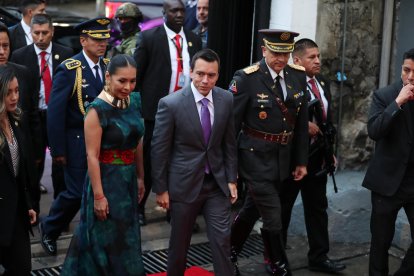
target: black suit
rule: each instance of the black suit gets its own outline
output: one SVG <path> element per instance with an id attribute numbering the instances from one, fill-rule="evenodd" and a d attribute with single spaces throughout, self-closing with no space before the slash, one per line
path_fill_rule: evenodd
<path id="1" fill-rule="evenodd" d="M 11 52 L 12 54 L 14 51 L 14 50 L 27 46 L 26 36 L 20 21 L 20 23 L 17 24 L 9 28 Z"/>
<path id="2" fill-rule="evenodd" d="M 33 203 L 33 208 L 37 211 L 39 211 L 39 206 L 35 204 L 40 201 L 40 193 L 37 178 L 37 169 L 36 171 L 35 160 L 42 158 L 37 150 L 40 146 L 40 139 L 41 135 L 40 120 L 38 109 L 38 99 L 32 89 L 36 87 L 34 75 L 29 71 L 27 67 L 16 63 L 8 62 L 7 65 L 13 68 L 17 77 L 19 85 L 19 105 L 25 115 L 25 120 L 21 123 L 25 124 L 24 130 L 30 139 L 26 139 L 26 143 L 28 143 L 28 154 L 30 174 L 31 177 L 29 179 L 30 183 L 29 188 Z"/>
<path id="3" fill-rule="evenodd" d="M 145 204 L 152 186 L 151 173 L 151 159 L 150 155 L 151 149 L 151 142 L 154 126 L 154 120 L 159 100 L 168 94 L 170 86 L 170 81 L 172 72 L 168 37 L 164 25 L 140 33 L 137 42 L 137 48 L 134 54 L 135 61 L 137 62 L 137 90 L 141 92 L 142 104 L 142 113 L 145 121 L 144 151 L 145 184 L 146 192 L 140 204 L 141 213 L 144 213 Z M 200 38 L 190 31 L 183 30 L 187 41 L 188 52 L 191 59 L 195 53 L 201 49 L 201 42 Z"/>
<path id="4" fill-rule="evenodd" d="M 7 140 L 0 151 L 0 177 L 1 181 L 0 190 L 0 214 L 2 225 L 0 228 L 0 262 L 11 275 L 28 275 L 31 268 L 31 259 L 29 233 L 30 229 L 30 219 L 27 211 L 32 208 L 28 192 L 29 168 L 27 150 L 27 142 L 24 130 L 25 125 L 9 116 L 10 122 L 18 144 L 19 154 L 19 165 L 17 178 L 14 174 L 12 159 Z"/>
<path id="5" fill-rule="evenodd" d="M 388 250 L 391 244 L 394 234 L 396 217 L 400 209 L 404 207 L 411 229 L 411 235 L 413 240 L 414 213 L 414 102 L 410 101 L 404 104 L 399 108 L 395 100 L 404 86 L 401 80 L 386 87 L 374 92 L 368 123 L 368 136 L 376 142 L 375 150 L 362 185 L 371 191 L 372 210 L 371 219 L 371 244 L 369 272 L 371 276 L 381 275 L 388 275 Z M 414 246 L 412 242 L 400 268 L 394 275 L 414 275 Z"/>
<path id="6" fill-rule="evenodd" d="M 40 96 L 39 92 L 41 83 L 40 71 L 41 73 L 38 57 L 35 50 L 34 44 L 25 46 L 13 52 L 11 59 L 14 62 L 26 66 L 33 74 L 36 81 L 36 85 L 33 91 L 34 96 L 37 100 L 37 105 L 39 102 Z M 40 147 L 36 149 L 37 155 L 41 157 L 41 162 L 38 167 L 38 176 L 39 184 L 42 177 L 44 168 L 45 154 L 46 147 L 49 145 L 47 137 L 47 133 L 46 110 L 39 110 L 41 134 L 40 139 Z M 51 59 L 52 59 L 52 71 L 53 74 L 61 62 L 69 58 L 73 55 L 73 51 L 71 48 L 54 43 L 52 43 Z M 52 178 L 54 190 L 54 199 L 65 187 L 63 173 L 63 169 L 61 166 L 53 164 L 52 167 Z"/>
<path id="7" fill-rule="evenodd" d="M 280 195 L 282 208 L 282 221 L 284 241 L 286 244 L 288 227 L 290 222 L 292 209 L 298 194 L 300 190 L 302 199 L 309 246 L 308 258 L 310 262 L 322 262 L 326 260 L 329 249 L 328 224 L 328 216 L 326 210 L 328 206 L 326 191 L 327 175 L 316 176 L 315 174 L 322 170 L 324 159 L 324 153 L 323 148 L 319 147 L 318 141 L 313 141 L 310 145 L 310 151 L 313 154 L 309 156 L 307 171 L 308 169 L 308 173 L 300 182 L 289 179 L 283 183 L 282 191 Z M 331 97 L 329 83 L 321 76 L 316 76 L 317 81 L 323 90 L 321 96 L 327 100 L 328 104 L 327 114 L 325 123 L 331 123 Z M 308 82 L 308 87 L 307 92 L 309 101 L 316 97 L 311 95 L 311 86 Z M 311 116 L 308 120 L 313 121 L 315 117 Z M 321 122 L 317 122 L 319 128 Z"/>

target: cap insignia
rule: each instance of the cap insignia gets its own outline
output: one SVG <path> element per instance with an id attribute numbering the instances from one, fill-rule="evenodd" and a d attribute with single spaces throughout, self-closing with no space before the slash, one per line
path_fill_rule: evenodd
<path id="1" fill-rule="evenodd" d="M 96 22 L 100 24 L 105 26 L 106 25 L 107 25 L 111 22 L 107 19 L 97 19 Z"/>
<path id="2" fill-rule="evenodd" d="M 280 35 L 280 39 L 284 41 L 289 40 L 290 38 L 290 33 L 288 32 L 284 32 Z"/>

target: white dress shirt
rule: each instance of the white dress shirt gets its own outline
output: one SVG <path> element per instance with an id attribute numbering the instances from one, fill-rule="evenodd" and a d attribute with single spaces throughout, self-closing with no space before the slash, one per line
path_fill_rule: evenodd
<path id="1" fill-rule="evenodd" d="M 201 109 L 202 105 L 201 101 L 203 98 L 207 98 L 209 100 L 208 107 L 210 115 L 210 118 L 211 126 L 213 126 L 214 120 L 214 107 L 212 93 L 211 89 L 207 95 L 208 96 L 204 96 L 200 93 L 198 91 L 192 82 L 191 83 L 191 89 L 194 96 L 195 101 L 198 112 L 200 119 L 200 123 L 201 121 Z"/>
<path id="2" fill-rule="evenodd" d="M 285 71 L 281 70 L 278 75 L 272 68 L 271 68 L 266 64 L 266 65 L 268 68 L 272 78 L 274 82 L 276 81 L 276 77 L 279 76 L 280 76 L 279 82 L 280 82 L 283 92 L 283 100 L 286 100 L 287 96 L 286 84 L 284 78 L 284 72 Z"/>
<path id="3" fill-rule="evenodd" d="M 177 49 L 175 43 L 175 37 L 177 34 L 166 26 L 164 22 L 164 27 L 166 31 L 167 35 L 170 55 L 171 65 L 171 69 L 172 73 L 171 75 L 169 93 L 174 92 L 175 84 L 176 84 L 177 70 L 178 61 L 177 58 Z M 181 36 L 181 43 L 183 63 L 183 73 L 185 77 L 185 82 L 183 87 L 187 86 L 190 82 L 190 57 L 188 51 L 187 41 L 182 27 L 181 30 L 178 34 Z"/>
<path id="4" fill-rule="evenodd" d="M 40 82 L 39 101 L 39 109 L 42 110 L 48 109 L 45 100 L 45 93 L 43 80 L 44 79 L 40 78 Z M 45 57 L 47 64 L 48 65 L 50 74 L 52 80 L 53 78 L 53 74 L 52 53 L 52 43 L 50 43 L 50 44 L 46 50 L 44 50 L 46 53 Z M 34 44 L 33 44 L 36 55 L 37 55 L 39 68 L 39 76 L 41 76 L 44 68 L 41 68 L 41 55 L 40 55 L 43 51 Z"/>
<path id="5" fill-rule="evenodd" d="M 33 43 L 33 39 L 31 34 L 31 30 L 30 26 L 25 23 L 23 19 L 21 20 L 21 24 L 25 34 L 26 44 L 27 45 L 29 45 Z"/>
<path id="6" fill-rule="evenodd" d="M 96 79 L 96 71 L 94 67 L 96 65 L 98 65 L 99 68 L 98 73 L 100 77 L 101 80 L 103 80 L 102 72 L 102 68 L 101 68 L 99 60 L 98 61 L 97 63 L 94 63 L 87 55 L 83 49 L 82 51 L 84 56 L 87 62 L 95 77 Z"/>
<path id="7" fill-rule="evenodd" d="M 315 82 L 319 91 L 322 100 L 325 113 L 326 115 L 328 111 L 328 101 L 326 97 L 323 89 L 318 81 L 315 77 L 311 78 L 307 76 L 306 75 L 307 87 L 308 91 L 311 96 L 311 100 L 315 99 L 315 96 L 312 91 L 312 85 L 308 82 L 312 79 L 314 79 Z"/>

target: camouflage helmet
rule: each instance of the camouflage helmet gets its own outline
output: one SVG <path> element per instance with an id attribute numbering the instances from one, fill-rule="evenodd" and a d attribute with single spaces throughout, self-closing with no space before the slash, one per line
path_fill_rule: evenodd
<path id="1" fill-rule="evenodd" d="M 115 16 L 117 18 L 122 18 L 126 17 L 139 19 L 139 21 L 141 21 L 143 17 L 142 13 L 138 7 L 138 6 L 132 3 L 128 2 L 124 3 L 125 4 L 120 5 L 116 11 Z"/>

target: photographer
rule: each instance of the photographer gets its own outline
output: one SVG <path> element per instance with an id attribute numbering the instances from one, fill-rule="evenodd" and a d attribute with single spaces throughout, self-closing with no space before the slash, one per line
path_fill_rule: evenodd
<path id="1" fill-rule="evenodd" d="M 331 97 L 329 89 L 329 83 L 320 76 L 320 58 L 318 46 L 315 42 L 309 39 L 301 39 L 295 43 L 295 48 L 292 54 L 293 60 L 295 64 L 304 67 L 306 73 L 308 101 L 314 103 L 310 105 L 309 128 L 309 140 L 310 144 L 309 148 L 308 175 L 304 177 L 301 181 L 294 181 L 290 179 L 284 182 L 281 194 L 282 216 L 283 233 L 285 244 L 287 239 L 287 232 L 291 216 L 293 206 L 300 190 L 303 204 L 305 221 L 309 246 L 308 256 L 309 270 L 331 273 L 335 273 L 345 269 L 345 265 L 339 262 L 329 259 L 327 255 L 329 248 L 328 225 L 328 216 L 326 211 L 328 204 L 326 194 L 327 174 L 333 173 L 336 164 L 332 149 L 333 147 L 333 139 L 332 135 L 335 131 L 331 124 L 330 107 Z"/>

